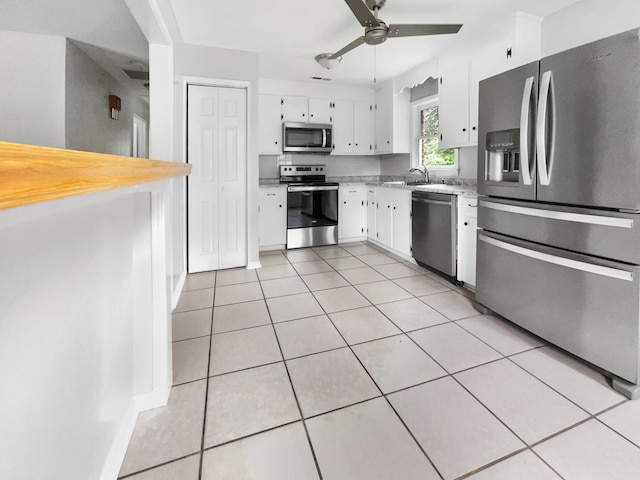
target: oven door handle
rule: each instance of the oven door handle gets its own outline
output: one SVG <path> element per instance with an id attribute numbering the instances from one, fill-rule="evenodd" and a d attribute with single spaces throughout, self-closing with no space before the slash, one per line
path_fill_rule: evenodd
<path id="1" fill-rule="evenodd" d="M 317 191 L 329 191 L 338 190 L 338 186 L 298 186 L 294 187 L 288 187 L 287 192 L 296 192 Z"/>

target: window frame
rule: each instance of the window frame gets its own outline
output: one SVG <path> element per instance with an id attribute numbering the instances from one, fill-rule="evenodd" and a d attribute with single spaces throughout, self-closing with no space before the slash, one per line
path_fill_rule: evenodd
<path id="1" fill-rule="evenodd" d="M 422 160 L 420 157 L 420 142 L 422 138 L 421 111 L 435 106 L 439 106 L 439 96 L 436 94 L 415 101 L 411 103 L 411 112 L 412 116 L 411 129 L 412 138 L 411 145 L 410 163 L 412 168 L 422 165 Z M 428 166 L 429 172 L 437 172 L 441 174 L 453 174 L 457 175 L 459 172 L 459 164 L 458 149 L 454 147 L 454 161 L 453 165 L 447 166 Z"/>

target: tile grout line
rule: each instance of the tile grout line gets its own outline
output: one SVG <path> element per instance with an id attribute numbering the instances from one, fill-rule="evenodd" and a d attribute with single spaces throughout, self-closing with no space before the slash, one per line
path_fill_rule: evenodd
<path id="1" fill-rule="evenodd" d="M 200 456 L 198 476 L 198 480 L 202 480 L 204 457 L 204 446 L 206 429 L 207 409 L 209 398 L 209 377 L 212 357 L 211 356 L 212 352 L 213 334 L 213 321 L 215 309 L 215 300 L 218 277 L 218 273 L 216 271 L 214 282 L 214 289 L 212 299 L 212 306 L 209 341 L 209 353 L 207 359 L 206 387 L 205 390 L 205 398 L 203 414 L 202 432 L 200 448 Z"/>
<path id="2" fill-rule="evenodd" d="M 431 459 L 410 430 L 393 406 L 392 406 L 390 401 L 380 387 L 371 374 L 366 368 L 360 359 L 342 333 L 337 327 L 329 315 L 325 310 L 325 314 L 343 339 L 347 346 L 362 368 L 379 391 L 381 395 L 395 414 L 420 450 L 439 476 L 440 478 L 444 478 Z M 347 405 L 341 408 L 348 408 L 358 404 L 364 403 L 380 397 L 375 397 L 373 398 L 366 399 L 358 403 Z M 326 414 L 331 412 L 325 412 L 317 416 Z M 389 318 L 388 320 L 398 328 Z M 402 329 L 399 329 L 400 331 L 404 333 Z M 321 308 L 324 309 L 321 304 Z"/>
<path id="3" fill-rule="evenodd" d="M 580 422 L 579 422 L 574 425 L 569 426 L 555 433 L 536 442 L 529 445 L 516 434 L 507 426 L 489 409 L 476 397 L 470 392 L 458 381 L 453 376 L 456 374 L 479 367 L 486 364 L 493 363 L 499 361 L 503 359 L 508 359 L 518 367 L 526 372 L 534 378 L 538 380 L 546 386 L 566 399 L 579 408 L 584 409 L 574 402 L 563 395 L 552 387 L 518 364 L 509 357 L 511 357 L 525 352 L 534 350 L 545 347 L 547 345 L 541 345 L 543 346 L 538 346 L 525 350 L 508 355 L 505 355 L 500 352 L 497 352 L 503 357 L 498 359 L 487 362 L 483 364 L 477 365 L 461 371 L 449 374 L 446 369 L 444 369 L 447 375 L 436 379 L 432 379 L 426 382 L 419 384 L 410 386 L 400 390 L 388 393 L 389 395 L 397 392 L 415 387 L 415 386 L 431 382 L 441 378 L 445 378 L 446 376 L 450 376 L 454 378 L 467 392 L 497 419 L 510 431 L 519 439 L 522 441 L 525 446 L 521 449 L 513 452 L 507 455 L 485 465 L 480 467 L 473 471 L 456 478 L 460 479 L 467 478 L 475 473 L 486 469 L 509 458 L 514 456 L 527 450 L 529 450 L 546 465 L 562 478 L 559 474 L 538 455 L 533 449 L 535 447 L 544 442 L 545 442 L 574 428 L 593 419 L 604 425 L 609 429 L 634 445 L 636 445 L 633 442 L 600 420 L 597 416 L 605 412 L 613 409 L 625 403 L 626 399 L 601 411 L 593 414 L 587 411 L 588 417 Z M 351 407 L 352 406 L 370 401 L 373 399 L 368 399 L 352 404 L 329 411 L 325 412 L 309 417 L 305 419 L 302 413 L 297 397 L 295 393 L 295 388 L 293 388 L 293 384 L 287 368 L 287 372 L 291 386 L 298 405 L 299 411 L 307 436 L 310 445 L 316 462 L 316 466 L 319 472 L 319 466 L 315 457 L 315 453 L 313 451 L 313 447 L 311 443 L 308 431 L 306 427 L 305 420 L 309 419 L 314 418 L 336 411 Z M 490 347 L 495 350 L 492 346 L 462 326 L 457 324 L 458 321 L 468 318 L 474 318 L 474 316 L 453 320 L 447 320 L 451 323 L 455 323 L 468 333 Z M 357 355 L 353 352 L 352 345 L 345 341 L 346 345 L 352 352 L 356 357 L 365 371 L 369 376 L 379 390 L 381 391 L 374 379 L 371 376 L 362 363 Z M 271 318 L 271 324 L 277 339 L 284 365 L 287 366 L 287 362 L 284 357 L 278 336 L 275 328 L 275 324 Z M 335 329 L 336 329 L 343 339 L 342 334 L 337 328 L 331 319 L 322 306 L 321 307 L 326 317 L 328 317 Z M 394 336 L 398 336 L 403 334 L 409 336 L 403 329 L 399 329 L 402 333 L 385 337 L 382 338 L 390 338 Z M 318 352 L 312 354 L 304 355 L 300 357 L 294 357 L 297 358 L 301 358 L 326 352 L 327 351 Z M 292 319 L 285 322 L 290 322 L 300 320 L 304 318 L 311 318 L 309 317 L 305 317 L 298 319 Z M 373 342 L 382 339 L 374 339 L 366 342 L 361 342 L 361 344 Z M 387 394 L 382 393 L 382 395 L 388 403 L 390 403 L 388 397 L 387 399 Z M 333 270 L 337 273 L 343 278 L 339 271 L 335 270 L 333 266 L 330 265 Z M 431 358 L 432 358 L 428 353 L 418 345 L 419 348 Z M 397 325 L 383 313 L 383 314 L 392 324 Z M 296 277 L 300 278 L 304 282 L 301 274 L 297 273 Z M 352 283 L 345 279 L 350 286 L 356 288 Z M 404 424 L 404 422 L 400 416 L 396 413 L 396 414 L 402 423 Z M 201 469 L 202 467 L 202 454 L 203 448 L 201 448 Z M 413 435 L 406 425 L 405 426 L 413 438 Z M 309 289 L 311 294 L 315 298 L 314 292 Z M 333 349 L 327 350 L 331 351 L 346 347 L 338 347 L 340 348 Z M 372 304 L 374 308 L 378 309 L 376 304 Z M 203 426 L 203 443 L 204 441 L 204 424 Z M 250 436 L 256 435 L 263 432 L 258 432 Z M 477 316 L 483 316 L 479 311 Z M 412 294 L 413 299 L 418 297 Z M 205 416 L 206 414 L 206 401 L 205 403 Z M 211 353 L 211 341 L 210 343 L 210 355 Z M 272 428 L 275 429 L 281 426 L 277 426 Z M 455 292 L 461 295 L 464 295 L 459 292 Z M 417 444 L 417 441 L 414 436 L 414 440 Z M 290 262 L 286 256 L 285 257 L 290 264 Z M 207 388 L 207 398 L 208 396 L 208 386 Z M 395 410 L 391 404 L 391 408 L 395 411 Z M 375 269 L 376 269 L 368 265 L 366 266 Z M 433 326 L 429 326 L 424 328 L 425 329 Z M 419 329 L 414 331 L 424 330 L 423 329 Z M 456 291 L 450 288 L 448 290 Z M 210 378 L 207 374 L 207 380 Z M 264 298 L 265 302 L 266 305 L 266 298 Z M 438 362 L 435 363 L 441 366 Z M 387 279 L 392 281 L 394 279 Z M 409 337 L 412 341 L 414 340 L 410 337 Z M 277 322 L 280 323 L 286 323 L 284 322 Z M 263 292 L 263 298 L 264 296 L 264 290 Z M 211 333 L 211 337 L 214 335 Z M 273 363 L 279 363 L 278 361 Z M 249 368 L 255 368 L 254 366 Z M 373 398 L 379 398 L 378 396 Z M 246 436 L 241 438 L 247 438 Z M 178 313 L 183 313 L 181 312 L 175 312 Z M 271 317 L 270 311 L 269 316 Z M 244 303 L 243 301 L 239 303 Z M 242 328 L 238 330 L 243 330 Z M 226 333 L 225 331 L 221 333 Z M 230 371 L 226 373 L 231 373 Z M 295 423 L 294 421 L 290 423 Z M 421 451 L 423 449 L 420 447 Z M 170 461 L 166 463 L 171 463 Z M 324 257 L 322 260 L 324 261 Z M 206 424 L 206 420 L 204 423 Z M 236 439 L 235 441 L 240 439 Z M 266 326 L 267 324 L 263 325 Z M 262 283 L 261 286 L 262 289 Z M 358 291 L 356 287 L 357 292 Z M 212 314 L 213 317 L 213 311 Z"/>
<path id="4" fill-rule="evenodd" d="M 295 388 L 293 384 L 287 363 L 284 357 L 281 344 L 268 305 L 265 297 L 265 303 L 271 322 L 271 326 L 282 358 L 282 362 L 288 377 L 290 387 L 296 403 L 301 423 L 304 429 L 307 440 L 318 475 L 319 480 L 323 480 L 322 474 L 316 454 L 310 436 L 301 407 L 300 403 L 297 396 Z M 259 279 L 261 289 L 264 297 L 264 290 L 262 290 L 262 283 Z"/>

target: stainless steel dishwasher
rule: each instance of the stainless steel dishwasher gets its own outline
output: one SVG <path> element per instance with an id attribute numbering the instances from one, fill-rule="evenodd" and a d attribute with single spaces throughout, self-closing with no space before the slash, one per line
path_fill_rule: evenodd
<path id="1" fill-rule="evenodd" d="M 418 264 L 427 268 L 437 271 L 450 281 L 456 284 L 457 262 L 457 236 L 456 207 L 457 199 L 456 195 L 421 191 L 412 191 L 412 255 Z"/>

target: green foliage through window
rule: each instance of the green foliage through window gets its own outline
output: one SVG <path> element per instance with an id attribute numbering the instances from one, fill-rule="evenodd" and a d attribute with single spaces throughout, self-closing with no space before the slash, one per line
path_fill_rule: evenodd
<path id="1" fill-rule="evenodd" d="M 420 110 L 420 116 L 421 130 L 419 139 L 420 143 L 420 156 L 423 165 L 430 166 L 453 166 L 455 158 L 453 149 L 440 149 L 438 140 L 439 132 L 438 106 L 433 106 Z"/>

